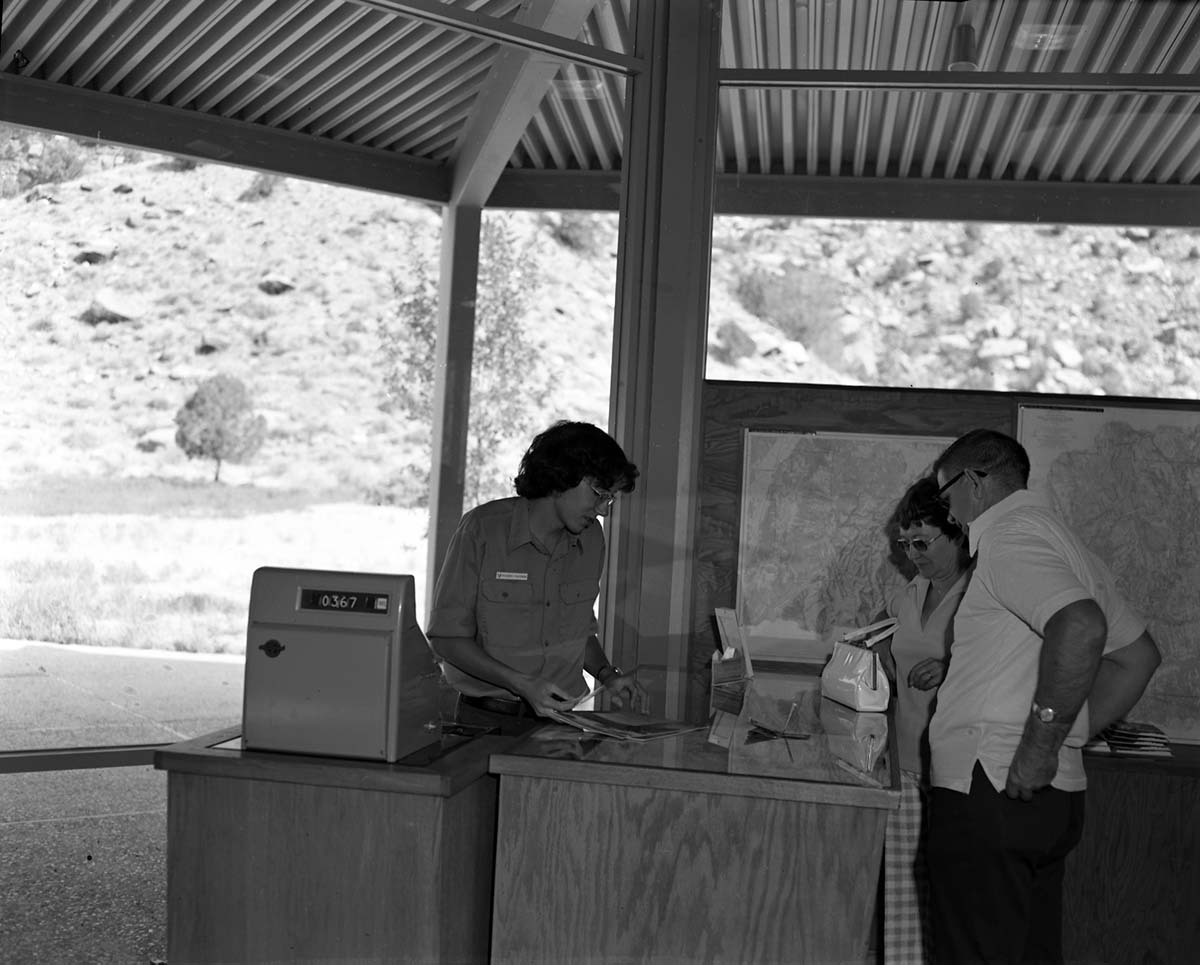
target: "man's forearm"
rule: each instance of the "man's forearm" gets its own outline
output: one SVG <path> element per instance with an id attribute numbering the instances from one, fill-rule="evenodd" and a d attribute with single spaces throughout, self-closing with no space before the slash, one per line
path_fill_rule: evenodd
<path id="1" fill-rule="evenodd" d="M 1032 792 L 1051 783 L 1057 770 L 1057 755 L 1092 687 L 1107 633 L 1107 622 L 1095 601 L 1088 599 L 1067 605 L 1052 616 L 1044 630 L 1034 702 L 1053 711 L 1053 718 L 1048 721 L 1037 716 L 1031 710 L 1027 716 L 1022 737 L 1010 767 L 1007 789 L 1010 796 L 1028 799 Z"/>
<path id="2" fill-rule="evenodd" d="M 1107 633 L 1107 622 L 1097 604 L 1089 599 L 1070 604 L 1060 610 L 1047 622 L 1043 638 L 1034 701 L 1040 705 L 1055 710 L 1054 722 L 1071 726 L 1093 687 Z"/>

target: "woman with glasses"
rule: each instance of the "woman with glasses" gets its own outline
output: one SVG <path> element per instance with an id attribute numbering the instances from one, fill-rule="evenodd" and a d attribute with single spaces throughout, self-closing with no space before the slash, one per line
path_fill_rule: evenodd
<path id="1" fill-rule="evenodd" d="M 899 810 L 890 812 L 885 840 L 884 957 L 886 965 L 934 961 L 929 918 L 929 887 L 925 864 L 926 802 L 929 784 L 929 749 L 927 732 L 937 689 L 946 675 L 954 615 L 969 580 L 971 565 L 965 533 L 950 519 L 948 508 L 939 495 L 936 479 L 925 476 L 911 485 L 896 507 L 885 529 L 892 540 L 892 558 L 911 579 L 890 598 L 886 614 L 899 620 L 892 638 L 880 651 L 896 695 L 894 714 L 903 794 Z"/>
<path id="2" fill-rule="evenodd" d="M 517 495 L 484 503 L 466 513 L 453 534 L 437 581 L 427 636 L 448 684 L 458 692 L 456 718 L 461 723 L 495 726 L 503 733 L 519 733 L 536 726 L 548 711 L 567 709 L 588 692 L 582 675 L 586 669 L 620 706 L 645 697 L 634 675 L 625 675 L 609 661 L 598 639 L 595 612 L 605 554 L 605 538 L 598 520 L 608 514 L 619 495 L 632 492 L 639 472 L 613 438 L 593 424 L 563 421 L 536 435 L 525 454 L 514 482 Z"/>

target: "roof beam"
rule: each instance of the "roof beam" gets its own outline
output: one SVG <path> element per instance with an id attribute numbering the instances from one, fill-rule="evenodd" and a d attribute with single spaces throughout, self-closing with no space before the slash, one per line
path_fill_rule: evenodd
<path id="1" fill-rule="evenodd" d="M 508 46 L 516 47 L 581 65 L 628 75 L 641 72 L 646 66 L 642 59 L 562 37 L 509 20 L 505 20 L 435 0 L 349 0 L 354 3 L 389 13 L 406 15 L 425 22 L 445 27 Z"/>
<path id="2" fill-rule="evenodd" d="M 445 204 L 449 194 L 450 172 L 445 165 L 405 158 L 397 154 L 190 111 L 8 74 L 0 74 L 0 121 L 125 145 L 151 151 L 163 152 Z"/>
<path id="3" fill-rule="evenodd" d="M 718 215 L 1009 222 L 1018 223 L 1116 224 L 1191 227 L 1200 225 L 1200 186 L 995 181 L 901 178 L 867 178 L 785 175 L 750 175 L 722 174 L 717 176 L 715 209 Z M 619 205 L 619 172 L 509 171 L 502 175 L 488 200 L 488 207 L 519 209 L 616 211 Z"/>
<path id="4" fill-rule="evenodd" d="M 508 209 L 618 211 L 620 204 L 621 171 L 586 172 L 539 169 L 508 169 L 501 174 L 485 205 L 490 208 Z"/>
<path id="5" fill-rule="evenodd" d="M 897 178 L 846 178 L 757 175 L 724 175 L 717 179 L 716 211 L 723 215 L 1039 223 L 1130 225 L 1190 227 L 1200 226 L 1200 186 L 1154 184 L 1070 183 Z"/>
<path id="6" fill-rule="evenodd" d="M 1034 93 L 1045 92 L 1113 94 L 1200 94 L 1200 76 L 1193 74 L 1169 75 L 1165 74 L 1029 73 L 1001 71 L 981 72 L 943 72 L 939 71 L 722 69 L 718 74 L 721 88 L 768 89 L 883 90 Z"/>
<path id="7" fill-rule="evenodd" d="M 450 201 L 456 205 L 483 206 L 542 100 L 549 84 L 560 68 L 559 60 L 516 48 L 506 48 L 500 51 L 474 105 L 455 152 Z M 556 34 L 573 37 L 579 34 L 597 0 L 535 0 L 519 12 L 520 23 Z"/>

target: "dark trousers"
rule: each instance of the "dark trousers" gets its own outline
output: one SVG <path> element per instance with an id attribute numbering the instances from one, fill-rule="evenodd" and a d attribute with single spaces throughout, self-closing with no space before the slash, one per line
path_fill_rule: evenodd
<path id="1" fill-rule="evenodd" d="M 1084 821 L 1084 793 L 1047 788 L 1035 793 L 1032 801 L 1013 800 L 993 787 L 979 763 L 975 765 L 969 795 L 935 786 L 931 791 L 928 851 L 933 931 L 939 964 L 964 965 L 971 963 L 1062 963 L 1062 885 L 1066 857 L 1079 841 Z"/>

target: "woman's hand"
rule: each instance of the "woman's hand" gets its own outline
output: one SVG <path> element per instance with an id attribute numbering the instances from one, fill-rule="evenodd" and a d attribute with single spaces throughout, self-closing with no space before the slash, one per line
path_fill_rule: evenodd
<path id="1" fill-rule="evenodd" d="M 549 681 L 534 677 L 527 677 L 515 691 L 530 704 L 538 715 L 545 716 L 547 711 L 564 709 L 564 702 L 570 702 L 573 698 L 566 691 Z"/>
<path id="2" fill-rule="evenodd" d="M 907 679 L 909 686 L 922 691 L 930 690 L 940 686 L 946 675 L 946 661 L 935 658 L 926 658 L 913 666 L 909 672 Z"/>
<path id="3" fill-rule="evenodd" d="M 648 704 L 648 696 L 634 674 L 613 673 L 607 676 L 603 684 L 605 693 L 609 696 L 615 706 L 623 708 L 627 706 L 631 709 L 644 711 Z"/>

